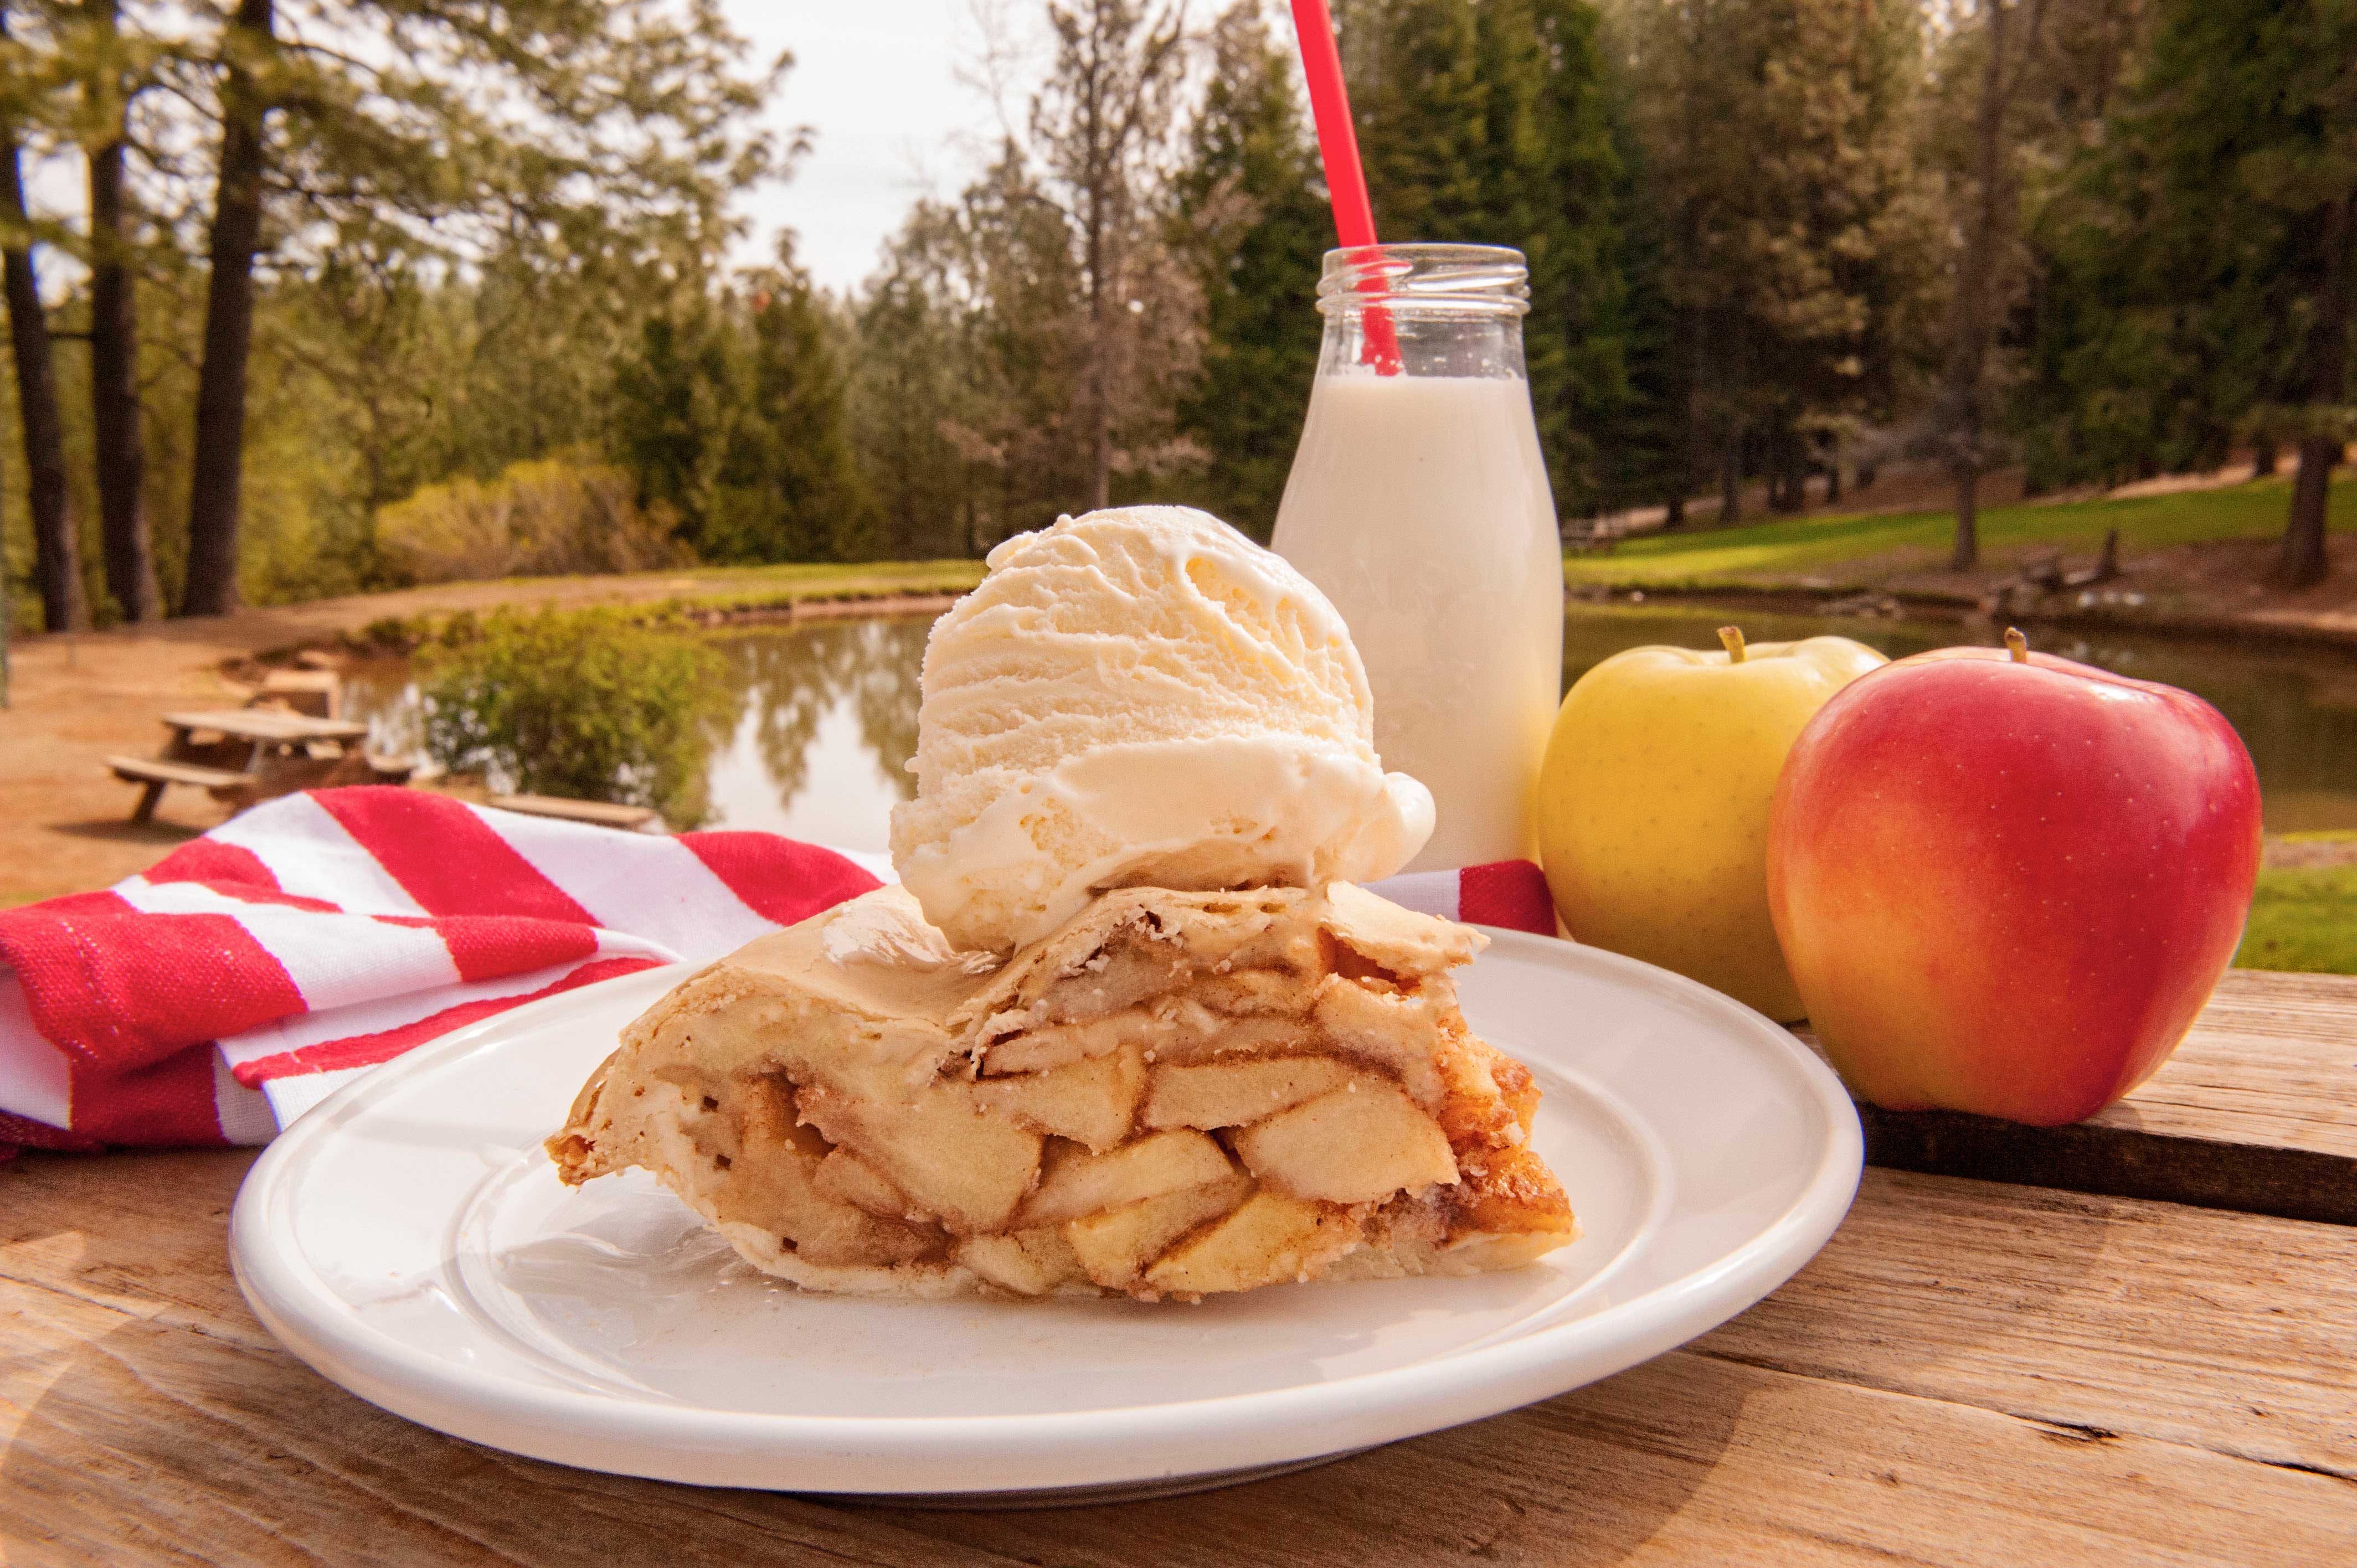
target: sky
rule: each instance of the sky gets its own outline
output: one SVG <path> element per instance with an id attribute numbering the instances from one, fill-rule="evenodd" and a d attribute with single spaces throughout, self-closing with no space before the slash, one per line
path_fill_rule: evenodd
<path id="1" fill-rule="evenodd" d="M 769 112 L 774 127 L 812 126 L 814 146 L 788 182 L 749 191 L 739 209 L 754 224 L 743 259 L 766 260 L 780 225 L 797 231 L 799 257 L 820 285 L 835 289 L 849 288 L 874 271 L 882 244 L 920 194 L 955 190 L 977 166 L 996 121 L 986 93 L 958 80 L 956 63 L 979 57 L 982 31 L 965 0 L 723 0 L 731 21 L 762 62 L 787 48 L 797 61 Z"/>

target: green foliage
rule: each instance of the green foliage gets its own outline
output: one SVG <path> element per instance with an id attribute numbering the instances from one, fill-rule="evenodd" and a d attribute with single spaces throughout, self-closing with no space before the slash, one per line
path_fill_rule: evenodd
<path id="1" fill-rule="evenodd" d="M 1392 240 L 1500 243 L 1522 250 L 1529 261 L 1533 309 L 1524 325 L 1525 354 L 1543 447 L 1563 513 L 1585 513 L 1660 469 L 1658 422 L 1648 423 L 1628 369 L 1634 328 L 1626 269 L 1636 257 L 1624 234 L 1629 186 L 1596 9 L 1582 0 L 1354 0 L 1338 10 L 1378 231 Z M 1319 322 L 1310 308 L 1320 254 L 1333 241 L 1314 142 L 1293 81 L 1289 48 L 1272 40 L 1260 6 L 1246 0 L 1212 28 L 1210 83 L 1191 129 L 1174 216 L 1203 298 L 1200 371 L 1178 402 L 1180 429 L 1204 455 L 1198 495 L 1247 531 L 1265 538 L 1280 499 L 1315 367 Z"/>
<path id="2" fill-rule="evenodd" d="M 746 66 L 714 0 L 365 0 L 322 36 L 284 34 L 254 66 L 273 99 L 265 266 L 258 273 L 244 455 L 241 591 L 264 603 L 380 588 L 421 577 L 647 562 L 651 548 L 559 524 L 547 549 L 491 523 L 528 465 L 565 457 L 628 472 L 638 506 L 705 561 L 748 563 L 969 555 L 1089 500 L 1104 424 L 1113 498 L 1202 503 L 1265 537 L 1289 473 L 1318 349 L 1312 290 L 1331 225 L 1290 40 L 1267 0 L 1232 0 L 1191 56 L 1199 93 L 1146 58 L 1170 12 L 1125 0 L 1022 6 L 1060 63 L 1035 99 L 999 105 L 1011 134 L 964 191 L 917 204 L 866 286 L 831 300 L 792 264 L 731 271 L 729 192 L 791 162 L 798 133 L 764 136 L 752 117 L 778 75 Z M 1564 516 L 1679 499 L 1720 476 L 1796 476 L 1849 453 L 1924 454 L 1953 421 L 1939 376 L 1951 348 L 1988 8 L 1905 0 L 1338 0 L 1372 196 L 1387 237 L 1505 242 L 1531 261 L 1525 347 L 1543 448 Z M 2347 63 L 2357 52 L 2351 0 L 2042 0 L 2006 116 L 2006 200 L 1986 388 L 2040 487 L 2211 465 L 2240 441 L 2352 429 L 2349 334 L 2333 335 L 2328 217 L 2357 199 Z M 226 8 L 178 12 L 20 5 L 0 85 L 32 158 L 75 158 L 128 115 L 146 500 L 165 599 L 183 591 Z M 89 597 L 105 621 L 83 285 L 51 252 L 91 259 L 84 230 L 38 212 L 27 232 L 52 294 L 66 461 Z M 21 627 L 37 627 L 22 463 L 0 463 L 0 545 Z M 1084 79 L 1139 84 L 1115 117 L 1137 122 L 1114 158 Z"/>
<path id="3" fill-rule="evenodd" d="M 963 449 L 950 432 L 966 427 L 963 407 L 974 392 L 966 374 L 969 317 L 942 294 L 923 249 L 905 231 L 882 272 L 870 283 L 855 316 L 846 413 L 854 448 L 877 507 L 879 543 L 887 555 L 903 559 L 971 553 L 976 550 L 975 478 Z"/>
<path id="4" fill-rule="evenodd" d="M 864 467 L 883 500 L 888 537 L 947 542 L 979 553 L 1004 538 L 1094 503 L 1189 498 L 1197 449 L 1175 429 L 1174 406 L 1193 368 L 1201 327 L 1193 276 L 1169 235 L 1178 111 L 1184 73 L 1184 5 L 1125 0 L 1053 1 L 1036 9 L 1045 73 L 1026 101 L 998 102 L 1003 137 L 985 170 L 952 199 L 920 201 L 892 242 L 863 309 L 853 400 Z"/>
<path id="5" fill-rule="evenodd" d="M 2270 869 L 2261 871 L 2245 933 L 2233 959 L 2235 967 L 2357 975 L 2357 864 L 2327 866 Z"/>
<path id="6" fill-rule="evenodd" d="M 529 617 L 503 610 L 479 621 L 468 615 L 452 618 L 436 647 L 425 652 L 425 746 L 436 759 L 453 770 L 486 769 L 497 782 L 522 791 L 653 807 L 675 830 L 695 826 L 706 814 L 704 728 L 728 706 L 719 656 L 694 638 L 639 626 L 612 612 L 544 610 Z"/>
<path id="7" fill-rule="evenodd" d="M 784 61 L 748 70 L 715 0 L 504 0 L 457 7 L 430 0 L 371 0 L 326 9 L 282 6 L 274 40 L 231 25 L 231 6 L 16 5 L 11 47 L 0 61 L 0 105 L 78 182 L 81 155 L 128 130 L 129 268 L 137 301 L 145 500 L 166 600 L 183 597 L 198 371 L 204 360 L 208 260 L 226 70 L 233 59 L 266 106 L 265 267 L 255 280 L 253 349 L 244 374 L 246 413 L 238 573 L 244 598 L 264 602 L 383 585 L 371 523 L 376 510 L 454 474 L 488 479 L 511 464 L 607 437 L 605 392 L 618 351 L 650 308 L 712 276 L 737 227 L 726 206 L 744 186 L 784 167 L 793 143 L 756 124 Z M 87 354 L 70 346 L 58 355 L 74 510 L 96 525 Z M 48 264 L 48 249 L 94 259 L 86 231 L 35 214 L 45 275 L 73 289 L 52 312 L 68 345 L 90 320 L 78 269 Z M 21 502 L 5 495 L 12 559 Z"/>
<path id="8" fill-rule="evenodd" d="M 1232 6 L 1212 28 L 1211 81 L 1189 133 L 1188 162 L 1180 176 L 1173 221 L 1203 300 L 1204 329 L 1197 375 L 1178 400 L 1178 429 L 1204 454 L 1196 502 L 1265 542 L 1272 532 L 1308 405 L 1322 334 L 1310 295 L 1333 233 L 1327 203 L 1315 187 L 1318 164 L 1292 82 L 1289 55 L 1274 38 L 1257 5 Z"/>
<path id="9" fill-rule="evenodd" d="M 1491 85 L 1482 80 L 1482 41 L 1475 6 L 1467 0 L 1354 0 L 1340 8 L 1340 32 L 1354 88 L 1352 103 L 1378 234 L 1390 240 L 1512 243 L 1489 199 Z M 1497 156 L 1511 158 L 1512 148 L 1501 147 Z"/>
<path id="10" fill-rule="evenodd" d="M 1909 135 L 1921 67 L 1921 9 L 1905 0 L 1731 0 L 1699 5 L 1670 0 L 1615 0 L 1616 36 L 1630 53 L 1630 108 L 1644 153 L 1645 200 L 1661 214 L 1665 294 L 1678 318 L 1679 350 L 1690 367 L 1687 440 L 1712 452 L 1727 477 L 1759 468 L 1792 477 L 1853 430 L 1897 413 L 1901 353 L 1936 271 L 1936 214 Z"/>
<path id="11" fill-rule="evenodd" d="M 1631 309 L 1631 272 L 1642 262 L 1631 245 L 1628 186 L 1610 80 L 1604 66 L 1598 13 L 1587 0 L 1495 0 L 1479 11 L 1489 89 L 1489 200 L 1528 254 L 1533 310 L 1525 324 L 1525 350 L 1541 440 L 1561 515 L 1575 517 L 1630 499 L 1626 482 L 1658 449 L 1657 426 L 1630 371 L 1638 322 Z"/>
<path id="12" fill-rule="evenodd" d="M 1011 145 L 953 201 L 920 201 L 894 240 L 859 317 L 861 340 L 853 395 L 863 467 L 885 499 L 887 534 L 931 553 L 950 549 L 978 555 L 1012 532 L 1043 526 L 1085 504 L 1089 481 L 1088 439 L 1078 414 L 1085 329 L 1075 242 L 1068 219 L 1044 194 L 1028 154 Z"/>
<path id="13" fill-rule="evenodd" d="M 844 379 L 815 292 L 788 255 L 780 269 L 753 277 L 716 298 L 701 295 L 644 320 L 637 350 L 618 367 L 613 384 L 615 449 L 637 477 L 641 500 L 673 513 L 681 538 L 705 559 L 737 562 L 856 559 L 870 553 L 870 509 L 855 467 L 846 428 Z"/>
<path id="14" fill-rule="evenodd" d="M 2296 426 L 2302 417 L 2283 406 L 2339 400 L 2319 386 L 2345 387 L 2350 343 L 2320 340 L 2316 331 L 2335 276 L 2326 243 L 2326 210 L 2357 194 L 2357 101 L 2348 91 L 2348 61 L 2357 58 L 2357 6 L 2340 0 L 2286 5 L 2265 0 L 2162 0 L 2141 69 L 2099 138 L 2074 160 L 2037 234 L 2046 277 L 2030 330 L 2032 371 L 2018 407 L 2037 482 L 2112 479 L 2219 461 L 2238 434 L 2286 436 L 2289 430 L 2250 431 L 2244 417 L 2273 404 Z M 2342 249 L 2338 286 L 2346 300 L 2348 250 Z"/>
<path id="15" fill-rule="evenodd" d="M 377 547 L 390 573 L 404 582 L 428 583 L 526 575 L 630 572 L 687 563 L 661 515 L 651 516 L 637 507 L 632 478 L 620 468 L 559 458 L 514 464 L 488 484 L 462 475 L 445 484 L 427 485 L 378 515 Z"/>

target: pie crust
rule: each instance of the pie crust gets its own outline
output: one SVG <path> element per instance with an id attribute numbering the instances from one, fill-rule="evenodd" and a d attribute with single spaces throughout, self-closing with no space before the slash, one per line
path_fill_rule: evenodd
<path id="1" fill-rule="evenodd" d="M 1565 1192 L 1527 1140 L 1539 1094 L 1529 1072 L 1466 1029 L 1450 973 L 1484 942 L 1470 928 L 1409 912 L 1349 883 L 1325 888 L 1192 893 L 1135 887 L 1102 894 L 1060 930 L 1006 961 L 952 951 L 900 888 L 882 888 L 753 944 L 687 979 L 630 1027 L 546 1146 L 568 1185 L 641 1165 L 699 1211 L 752 1266 L 814 1290 L 904 1295 L 1114 1294 L 1179 1300 L 1293 1281 L 1464 1273 L 1520 1266 L 1578 1235 Z"/>

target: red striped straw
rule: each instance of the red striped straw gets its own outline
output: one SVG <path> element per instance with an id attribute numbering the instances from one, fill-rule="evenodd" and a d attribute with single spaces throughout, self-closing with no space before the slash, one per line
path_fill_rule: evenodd
<path id="1" fill-rule="evenodd" d="M 1378 242 L 1331 18 L 1325 0 L 1291 0 L 1291 9 L 1299 45 L 1340 244 L 1346 250 L 1375 246 Z M 1363 291 L 1371 297 L 1364 313 L 1365 334 L 1364 362 L 1373 364 L 1380 375 L 1400 374 L 1402 363 L 1394 325 L 1387 309 L 1374 301 L 1384 292 L 1379 277 Z"/>

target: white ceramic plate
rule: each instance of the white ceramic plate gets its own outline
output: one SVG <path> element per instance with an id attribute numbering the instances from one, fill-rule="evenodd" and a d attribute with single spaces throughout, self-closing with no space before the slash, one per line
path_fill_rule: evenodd
<path id="1" fill-rule="evenodd" d="M 1533 1068 L 1544 1093 L 1534 1140 L 1571 1195 L 1585 1237 L 1528 1270 L 1478 1278 L 1281 1286 L 1192 1306 L 1111 1301 L 909 1303 L 806 1294 L 748 1270 L 642 1172 L 565 1189 L 539 1146 L 621 1027 L 680 978 L 682 970 L 648 971 L 532 1004 L 410 1053 L 343 1090 L 278 1138 L 251 1170 L 232 1214 L 232 1262 L 253 1311 L 292 1351 L 335 1382 L 398 1414 L 475 1442 L 578 1466 L 694 1483 L 974 1502 L 1036 1502 L 1171 1491 L 1295 1466 L 1500 1412 L 1619 1372 L 1726 1321 L 1784 1282 L 1831 1236 L 1853 1198 L 1862 1165 L 1859 1123 L 1835 1077 L 1789 1035 L 1750 1011 L 1664 971 L 1562 941 L 1492 930 L 1492 946 L 1463 977 L 1464 1009 L 1476 1030 Z"/>

